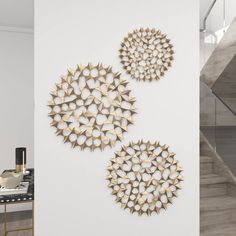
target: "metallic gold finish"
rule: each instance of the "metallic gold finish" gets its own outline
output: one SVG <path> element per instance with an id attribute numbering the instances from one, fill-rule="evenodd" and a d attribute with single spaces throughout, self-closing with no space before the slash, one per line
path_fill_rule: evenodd
<path id="1" fill-rule="evenodd" d="M 85 67 L 81 66 L 77 66 L 76 70 L 68 70 L 67 76 L 61 76 L 61 82 L 57 84 L 55 90 L 51 94 L 51 100 L 48 106 L 52 109 L 48 115 L 52 118 L 51 126 L 56 127 L 56 134 L 62 136 L 65 143 L 69 142 L 73 148 L 78 146 L 82 150 L 87 148 L 92 151 L 98 148 L 102 150 L 108 146 L 113 147 L 117 141 L 123 140 L 123 135 L 128 129 L 128 125 L 133 124 L 133 116 L 136 112 L 135 104 L 135 99 L 131 96 L 131 92 L 128 88 L 128 82 L 120 78 L 120 73 L 114 73 L 111 67 L 103 67 L 101 63 L 95 66 L 89 64 Z"/>
<path id="2" fill-rule="evenodd" d="M 3 215 L 4 219 L 4 236 L 8 235 L 7 234 L 7 207 L 5 203 L 4 206 L 4 217 Z"/>
<path id="3" fill-rule="evenodd" d="M 178 190 L 181 189 L 181 182 L 184 180 L 181 174 L 182 170 L 178 162 L 175 158 L 175 154 L 169 151 L 169 147 L 163 144 L 163 146 L 156 142 L 153 143 L 141 141 L 133 142 L 126 146 L 122 146 L 121 150 L 115 153 L 115 157 L 110 160 L 110 164 L 107 169 L 108 171 L 107 179 L 109 188 L 111 189 L 111 193 L 115 196 L 116 202 L 120 203 L 122 208 L 127 209 L 132 213 L 151 215 L 154 212 L 159 213 L 163 209 L 167 208 L 168 204 L 172 204 L 174 197 L 177 197 Z"/>
<path id="4" fill-rule="evenodd" d="M 34 236 L 34 232 L 35 218 L 34 219 L 35 215 L 34 214 L 35 210 L 34 201 L 32 201 L 32 236 Z"/>
<path id="5" fill-rule="evenodd" d="M 4 204 L 4 209 L 3 216 L 4 226 L 3 235 L 6 236 L 8 235 L 8 233 L 18 232 L 23 231 L 32 230 L 32 235 L 34 236 L 34 201 L 30 201 L 32 202 L 32 227 L 24 228 L 16 229 L 8 230 L 7 227 L 7 205 L 11 204 L 9 205 L 18 204 L 14 202 L 15 203 L 10 203 Z"/>
<path id="6" fill-rule="evenodd" d="M 16 165 L 16 173 L 24 172 L 23 171 L 24 167 L 23 163 L 22 165 Z"/>
<path id="7" fill-rule="evenodd" d="M 120 55 L 120 59 L 124 69 L 130 74 L 132 78 L 139 80 L 146 80 L 148 81 L 157 80 L 161 78 L 172 64 L 174 51 L 173 50 L 173 46 L 170 42 L 166 35 L 159 30 L 146 28 L 146 29 L 141 28 L 135 30 L 126 37 L 121 44 Z"/>

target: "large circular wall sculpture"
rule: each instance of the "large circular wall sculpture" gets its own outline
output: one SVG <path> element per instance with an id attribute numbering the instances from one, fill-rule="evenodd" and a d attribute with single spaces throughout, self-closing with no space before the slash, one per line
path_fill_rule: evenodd
<path id="1" fill-rule="evenodd" d="M 79 66 L 73 71 L 69 70 L 67 75 L 61 77 L 61 82 L 57 84 L 55 89 L 51 94 L 51 100 L 48 105 L 51 109 L 49 115 L 52 119 L 51 126 L 56 127 L 56 134 L 63 136 L 65 142 L 70 142 L 73 147 L 79 146 L 82 150 L 86 148 L 90 149 L 92 151 L 98 148 L 102 150 L 107 146 L 113 147 L 117 140 L 122 140 L 124 131 L 125 133 L 128 129 L 128 125 L 132 124 L 133 120 L 133 115 L 136 113 L 134 104 L 135 100 L 127 86 L 129 84 L 125 80 L 121 80 L 119 73 L 114 73 L 111 67 L 103 67 L 100 63 L 96 66 L 89 64 L 85 67 Z"/>
<path id="2" fill-rule="evenodd" d="M 164 75 L 165 71 L 170 67 L 173 59 L 173 53 L 174 55 L 173 47 L 166 35 L 159 30 L 146 28 L 146 29 L 141 28 L 135 30 L 126 37 L 121 44 L 120 55 L 120 59 L 124 69 L 135 79 L 140 80 L 144 80 L 148 81 L 157 80 Z"/>
<path id="3" fill-rule="evenodd" d="M 178 162 L 175 158 L 175 154 L 169 151 L 169 149 L 165 144 L 163 146 L 156 142 L 155 143 L 139 141 L 122 147 L 121 150 L 115 153 L 115 157 L 111 159 L 108 169 L 109 173 L 107 177 L 112 194 L 115 195 L 116 202 L 120 203 L 123 208 L 128 209 L 133 213 L 150 215 L 154 212 L 158 213 L 162 209 L 166 209 L 168 204 L 172 202 L 173 198 L 177 196 L 177 192 L 181 187 L 181 182 L 183 178 L 181 174 L 182 170 Z"/>

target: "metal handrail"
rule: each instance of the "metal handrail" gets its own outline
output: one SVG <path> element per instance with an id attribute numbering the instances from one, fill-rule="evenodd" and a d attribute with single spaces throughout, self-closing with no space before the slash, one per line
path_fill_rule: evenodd
<path id="1" fill-rule="evenodd" d="M 208 10 L 205 15 L 205 16 L 203 20 L 203 28 L 199 31 L 204 32 L 206 31 L 206 22 L 208 17 L 211 12 L 211 10 L 212 10 L 214 6 L 217 1 L 218 0 L 213 0 L 213 1 L 210 6 Z"/>

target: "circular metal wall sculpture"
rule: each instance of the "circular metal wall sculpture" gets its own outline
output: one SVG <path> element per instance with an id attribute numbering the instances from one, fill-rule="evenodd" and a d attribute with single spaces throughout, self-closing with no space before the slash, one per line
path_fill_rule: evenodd
<path id="1" fill-rule="evenodd" d="M 120 74 L 113 72 L 111 67 L 104 67 L 100 64 L 94 66 L 89 63 L 86 67 L 78 66 L 76 70 L 72 71 L 70 70 L 67 75 L 61 77 L 61 82 L 57 84 L 55 89 L 51 94 L 52 97 L 48 107 L 52 108 L 48 116 L 52 118 L 51 126 L 56 127 L 56 134 L 63 136 L 65 142 L 70 142 L 73 147 L 79 146 L 82 150 L 86 148 L 90 149 L 92 151 L 98 148 L 102 150 L 107 146 L 113 147 L 117 140 L 122 140 L 124 131 L 125 133 L 128 129 L 128 125 L 133 124 L 133 115 L 137 112 L 134 106 L 135 100 L 127 86 L 128 82 L 120 79 Z"/>
<path id="2" fill-rule="evenodd" d="M 159 30 L 146 28 L 146 29 L 141 28 L 135 30 L 126 37 L 121 44 L 120 55 L 120 59 L 124 69 L 134 78 L 138 80 L 145 80 L 149 81 L 161 79 L 159 78 L 164 75 L 165 71 L 170 67 L 173 59 L 173 53 L 174 55 L 173 47 L 166 35 Z"/>
<path id="3" fill-rule="evenodd" d="M 168 204 L 172 202 L 173 198 L 177 196 L 177 192 L 181 187 L 181 182 L 183 178 L 181 174 L 182 170 L 178 162 L 175 158 L 175 153 L 169 152 L 169 148 L 165 145 L 163 146 L 156 142 L 155 143 L 139 141 L 135 143 L 133 142 L 126 146 L 123 146 L 120 151 L 115 153 L 115 157 L 111 159 L 107 179 L 113 195 L 115 195 L 116 201 L 125 209 L 129 209 L 131 213 L 134 213 L 150 215 L 154 212 L 158 213 L 162 209 L 166 209 Z"/>

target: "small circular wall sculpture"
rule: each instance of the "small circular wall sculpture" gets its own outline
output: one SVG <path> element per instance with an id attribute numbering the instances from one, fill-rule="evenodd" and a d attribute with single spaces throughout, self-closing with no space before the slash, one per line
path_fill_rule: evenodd
<path id="1" fill-rule="evenodd" d="M 120 59 L 124 69 L 130 74 L 132 78 L 139 80 L 144 80 L 148 81 L 157 80 L 164 75 L 165 71 L 170 67 L 173 60 L 173 53 L 174 55 L 173 47 L 166 35 L 159 30 L 146 28 L 146 29 L 141 28 L 135 30 L 126 37 L 121 44 L 120 55 Z"/>
<path id="2" fill-rule="evenodd" d="M 143 214 L 150 215 L 155 212 L 159 213 L 161 209 L 166 209 L 168 204 L 172 203 L 173 198 L 177 196 L 177 192 L 181 187 L 181 182 L 183 178 L 181 174 L 182 170 L 178 162 L 175 158 L 175 154 L 169 151 L 169 148 L 165 145 L 161 145 L 155 141 L 155 143 L 139 141 L 135 143 L 130 143 L 126 146 L 122 146 L 121 150 L 115 153 L 115 157 L 111 159 L 109 167 L 107 168 L 109 173 L 107 177 L 112 194 L 115 195 L 116 201 L 121 204 L 122 208 L 129 209 L 131 213 Z"/>
<path id="3" fill-rule="evenodd" d="M 111 67 L 104 67 L 100 64 L 94 67 L 91 63 L 85 67 L 79 66 L 73 71 L 69 70 L 67 75 L 61 77 L 61 82 L 57 84 L 55 89 L 51 94 L 51 100 L 48 105 L 51 109 L 49 115 L 52 119 L 51 126 L 56 127 L 56 134 L 63 136 L 65 142 L 71 143 L 72 147 L 80 146 L 81 150 L 87 148 L 92 151 L 98 148 L 102 150 L 107 146 L 113 147 L 117 140 L 122 140 L 124 132 L 127 132 L 128 126 L 133 123 L 133 116 L 136 112 L 134 106 L 135 100 L 127 86 L 129 84 L 125 80 L 121 80 L 119 73 L 114 73 Z"/>

